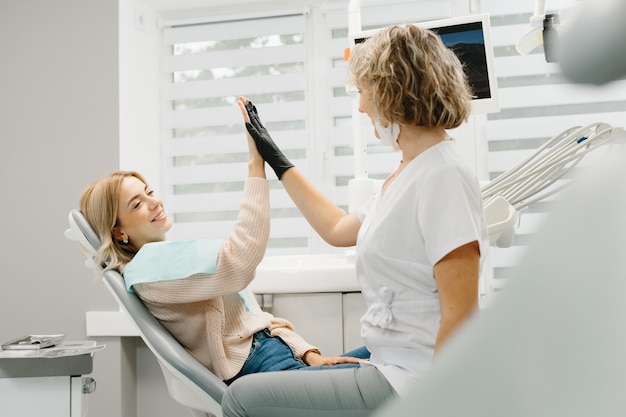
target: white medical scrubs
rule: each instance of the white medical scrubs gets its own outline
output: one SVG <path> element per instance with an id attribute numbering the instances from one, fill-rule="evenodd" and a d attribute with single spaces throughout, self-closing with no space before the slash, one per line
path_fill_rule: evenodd
<path id="1" fill-rule="evenodd" d="M 415 381 L 421 380 L 431 365 L 441 316 L 438 293 L 433 270 L 435 264 L 451 251 L 473 241 L 479 241 L 481 260 L 486 256 L 489 244 L 480 190 L 476 176 L 460 161 L 454 141 L 444 141 L 430 148 L 413 159 L 386 188 L 384 194 L 378 193 L 358 211 L 362 223 L 357 242 L 356 274 L 369 310 L 361 319 L 361 334 L 372 354 L 370 364 L 377 367 L 401 396 Z"/>

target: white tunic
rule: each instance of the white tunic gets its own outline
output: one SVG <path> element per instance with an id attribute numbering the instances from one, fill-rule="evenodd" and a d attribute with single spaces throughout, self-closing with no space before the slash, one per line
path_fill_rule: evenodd
<path id="1" fill-rule="evenodd" d="M 378 193 L 358 212 L 362 223 L 357 240 L 356 274 L 369 310 L 361 319 L 361 334 L 372 354 L 370 364 L 376 365 L 401 396 L 414 381 L 421 380 L 431 364 L 441 316 L 438 293 L 433 270 L 435 264 L 448 253 L 465 244 L 479 240 L 481 259 L 486 256 L 489 244 L 479 185 L 475 175 L 460 162 L 454 142 L 444 141 L 426 150 L 409 163 L 387 187 L 383 195 Z"/>

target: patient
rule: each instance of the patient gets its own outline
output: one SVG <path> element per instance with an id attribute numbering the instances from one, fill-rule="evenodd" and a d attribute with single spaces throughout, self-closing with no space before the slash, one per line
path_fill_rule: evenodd
<path id="1" fill-rule="evenodd" d="M 266 179 L 264 162 L 251 138 L 247 133 L 249 152 L 248 175 L 238 218 L 230 235 L 223 242 L 206 240 L 179 242 L 166 242 L 166 234 L 173 224 L 165 212 L 163 204 L 139 173 L 123 171 L 115 172 L 92 183 L 80 196 L 80 208 L 102 242 L 95 261 L 122 272 L 128 289 L 137 293 L 149 310 L 196 359 L 228 384 L 249 373 L 283 370 L 359 366 L 357 358 L 346 356 L 324 357 L 316 346 L 310 344 L 296 333 L 291 323 L 261 310 L 253 294 L 246 288 L 255 276 L 255 270 L 264 255 L 269 236 L 269 187 Z M 241 101 L 241 110 L 245 120 L 250 121 Z"/>

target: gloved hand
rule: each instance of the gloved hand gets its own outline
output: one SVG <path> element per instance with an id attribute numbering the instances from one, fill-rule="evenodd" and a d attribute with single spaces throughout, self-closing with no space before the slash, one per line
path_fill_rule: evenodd
<path id="1" fill-rule="evenodd" d="M 246 128 L 253 139 L 259 152 L 263 158 L 270 166 L 274 171 L 279 180 L 285 171 L 294 166 L 285 156 L 275 143 L 265 128 L 260 121 L 256 108 L 251 101 L 247 101 L 245 107 L 251 121 L 245 123 Z"/>

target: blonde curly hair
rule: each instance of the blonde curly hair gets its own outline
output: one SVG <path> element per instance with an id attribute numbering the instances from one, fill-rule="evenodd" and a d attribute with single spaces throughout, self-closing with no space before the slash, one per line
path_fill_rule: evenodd
<path id="1" fill-rule="evenodd" d="M 447 48 L 435 32 L 413 25 L 394 25 L 381 30 L 363 43 L 356 45 L 351 54 L 349 66 L 349 80 L 361 93 L 370 95 L 374 112 L 383 124 L 392 123 L 430 127 L 456 128 L 468 119 L 471 109 L 472 93 L 461 63 L 453 51 Z"/>

